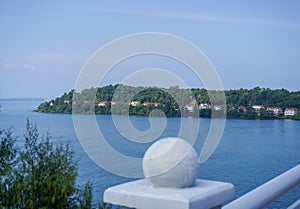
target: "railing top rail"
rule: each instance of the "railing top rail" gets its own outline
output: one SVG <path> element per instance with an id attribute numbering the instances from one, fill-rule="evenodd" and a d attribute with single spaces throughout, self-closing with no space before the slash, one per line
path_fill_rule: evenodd
<path id="1" fill-rule="evenodd" d="M 287 208 L 288 209 L 300 209 L 300 199 L 298 200 L 292 204 L 292 205 Z"/>
<path id="2" fill-rule="evenodd" d="M 262 185 L 233 201 L 222 208 L 227 209 L 238 209 L 243 208 L 254 209 L 263 208 L 294 187 L 300 183 L 300 164 L 291 169 L 276 177 Z"/>

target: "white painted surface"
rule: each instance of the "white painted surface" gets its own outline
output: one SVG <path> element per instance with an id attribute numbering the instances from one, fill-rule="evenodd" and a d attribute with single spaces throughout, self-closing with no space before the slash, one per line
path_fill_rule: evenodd
<path id="1" fill-rule="evenodd" d="M 300 164 L 278 176 L 262 185 L 247 193 L 241 197 L 233 201 L 224 207 L 224 209 L 237 209 L 246 208 L 250 209 L 265 208 L 269 204 L 294 187 L 300 184 Z"/>
<path id="2" fill-rule="evenodd" d="M 173 138 L 169 137 L 160 140 L 153 144 L 146 152 L 144 156 L 143 163 L 143 170 L 145 178 L 150 180 L 154 187 L 166 187 L 177 188 L 192 187 L 198 175 L 199 171 L 198 155 L 194 148 L 187 142 L 182 139 L 178 138 Z"/>
<path id="3" fill-rule="evenodd" d="M 287 208 L 288 209 L 300 209 L 300 199 L 298 200 L 292 204 L 292 205 Z"/>
<path id="4" fill-rule="evenodd" d="M 234 186 L 229 183 L 220 182 L 205 180 L 196 180 L 196 181 L 193 187 L 183 188 L 179 189 L 175 188 L 154 188 L 148 179 L 143 179 L 108 188 L 104 193 L 104 202 L 124 206 L 129 208 L 146 209 L 208 209 L 222 204 L 234 198 Z"/>

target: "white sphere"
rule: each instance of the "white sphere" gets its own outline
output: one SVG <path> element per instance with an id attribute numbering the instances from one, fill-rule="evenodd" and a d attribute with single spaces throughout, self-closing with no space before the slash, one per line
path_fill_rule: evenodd
<path id="1" fill-rule="evenodd" d="M 143 161 L 143 171 L 145 178 L 150 180 L 154 187 L 162 187 L 181 188 L 193 186 L 194 183 L 197 178 L 199 170 L 199 165 L 197 152 L 195 150 L 189 143 L 182 139 L 178 138 L 171 138 L 165 138 L 158 141 L 149 147 L 144 156 Z"/>

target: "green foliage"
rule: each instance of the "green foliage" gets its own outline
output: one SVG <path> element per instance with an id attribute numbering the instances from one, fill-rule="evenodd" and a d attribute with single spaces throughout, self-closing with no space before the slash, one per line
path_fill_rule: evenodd
<path id="1" fill-rule="evenodd" d="M 12 132 L 10 130 L 4 131 L 5 130 L 0 130 L 0 136 L 1 140 L 0 145 L 0 184 L 1 182 L 0 189 L 1 193 L 0 194 L 0 208 L 9 208 L 11 201 L 14 197 L 14 193 L 16 189 L 14 184 L 14 180 L 15 176 L 13 175 L 13 171 L 15 164 L 16 166 L 17 160 L 16 155 L 17 151 L 14 145 L 15 144 L 15 140 L 12 136 Z"/>
<path id="2" fill-rule="evenodd" d="M 201 109 L 199 114 L 200 116 L 201 117 L 206 118 L 210 118 L 211 116 L 211 109 Z"/>
<path id="3" fill-rule="evenodd" d="M 275 89 L 255 87 L 255 88 L 248 90 L 248 89 L 230 90 L 225 91 L 225 93 L 227 100 L 227 104 L 232 104 L 237 107 L 242 105 L 244 106 L 248 106 L 256 104 L 261 104 L 265 106 L 279 106 L 283 108 L 290 107 L 295 107 L 300 109 L 300 91 L 294 92 L 289 92 L 288 90 L 284 89 Z"/>
<path id="4" fill-rule="evenodd" d="M 75 186 L 77 163 L 73 161 L 74 154 L 70 149 L 68 143 L 67 145 L 59 144 L 55 146 L 49 142 L 49 137 L 47 136 L 39 141 L 39 135 L 36 127 L 29 123 L 29 120 L 27 123 L 27 131 L 24 137 L 25 139 L 24 150 L 20 152 L 18 169 L 16 172 L 17 195 L 15 201 L 19 203 L 19 208 L 28 208 L 32 209 L 44 207 L 47 208 L 67 208 L 69 204 L 69 197 L 75 195 L 76 190 Z"/>
<path id="5" fill-rule="evenodd" d="M 0 161 L 1 165 L 0 176 L 1 183 L 0 204 L 0 208 L 36 209 L 40 208 L 47 209 L 88 209 L 97 208 L 97 206 L 92 204 L 92 185 L 88 182 L 83 189 L 76 188 L 77 166 L 77 161 L 74 160 L 74 153 L 70 148 L 69 144 L 58 143 L 56 144 L 50 143 L 50 137 L 48 133 L 45 137 L 40 137 L 36 126 L 27 121 L 27 130 L 24 136 L 24 149 L 16 149 L 15 145 L 15 141 L 10 131 L 0 131 L 1 142 L 0 153 Z M 98 207 L 101 208 L 110 208 L 108 207 Z"/>
<path id="6" fill-rule="evenodd" d="M 88 181 L 85 185 L 84 189 L 81 194 L 80 203 L 80 207 L 78 208 L 83 209 L 91 209 L 92 207 L 92 184 L 89 182 Z"/>
<path id="7" fill-rule="evenodd" d="M 191 104 L 210 103 L 210 97 L 213 97 L 216 104 L 219 102 L 221 104 L 225 103 L 221 100 L 220 91 L 211 91 L 209 92 L 205 89 L 199 89 L 195 88 L 189 89 L 181 89 L 177 86 L 168 89 L 155 87 L 132 87 L 119 84 L 120 85 L 111 85 L 99 88 L 86 89 L 79 93 L 73 90 L 69 93 L 65 93 L 62 97 L 41 104 L 37 110 L 38 112 L 57 113 L 72 113 L 72 106 L 74 113 L 88 114 L 92 113 L 101 114 L 114 114 L 149 115 L 153 110 L 158 109 L 162 110 L 167 117 L 191 116 L 191 113 L 185 109 L 185 104 Z M 254 111 L 251 106 L 256 104 L 260 104 L 266 106 L 279 106 L 284 109 L 288 107 L 295 107 L 300 109 L 300 91 L 290 92 L 285 89 L 273 89 L 256 87 L 252 89 L 225 90 L 227 109 L 227 118 L 258 119 L 266 119 L 283 118 L 274 115 L 270 112 L 264 110 L 260 113 Z M 199 113 L 201 117 L 211 117 L 211 110 L 201 109 Z M 137 101 L 141 104 L 134 106 L 128 105 L 132 101 Z M 248 111 L 238 109 L 239 106 L 246 106 Z M 105 102 L 107 104 L 103 106 L 98 106 L 99 102 Z M 215 116 L 223 114 L 214 111 Z M 290 119 L 296 119 L 300 116 L 295 116 Z M 117 104 L 110 104 L 113 100 Z M 155 102 L 160 105 L 154 105 Z M 69 100 L 70 103 L 64 102 Z M 145 105 L 142 103 L 150 103 Z"/>
<path id="8" fill-rule="evenodd" d="M 12 132 L 10 130 L 4 131 L 5 130 L 0 130 L 0 137 L 4 140 L 1 140 L 0 147 L 1 152 L 0 153 L 0 161 L 1 165 L 0 170 L 0 175 L 3 176 L 10 172 L 15 164 L 16 162 L 16 153 L 17 151 L 15 147 L 14 146 L 15 140 L 12 136 Z"/>
<path id="9" fill-rule="evenodd" d="M 300 112 L 298 111 L 299 112 L 295 115 L 291 117 L 291 119 L 296 120 L 300 120 Z"/>

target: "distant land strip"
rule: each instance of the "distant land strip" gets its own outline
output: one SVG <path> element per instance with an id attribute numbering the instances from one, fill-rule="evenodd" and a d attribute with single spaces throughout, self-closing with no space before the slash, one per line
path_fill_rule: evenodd
<path id="1" fill-rule="evenodd" d="M 203 88 L 182 89 L 177 86 L 168 88 L 150 87 L 135 87 L 119 84 L 115 85 L 110 85 L 96 88 L 86 89 L 80 92 L 71 91 L 49 101 L 44 102 L 39 105 L 36 111 L 44 113 L 58 113 L 69 114 L 73 113 L 80 114 L 126 114 L 144 116 L 149 115 L 153 110 L 158 109 L 163 110 L 164 114 L 160 116 L 161 112 L 157 111 L 158 116 L 176 117 L 187 116 L 197 117 L 197 116 L 209 118 L 214 110 L 214 117 L 222 116 L 225 112 L 227 118 L 248 119 L 291 119 L 300 120 L 300 91 L 289 91 L 285 89 L 273 89 L 256 87 L 252 89 L 223 90 L 226 97 L 226 103 L 222 102 L 212 104 L 210 100 L 209 93 L 217 98 L 220 91 L 209 91 Z"/>

